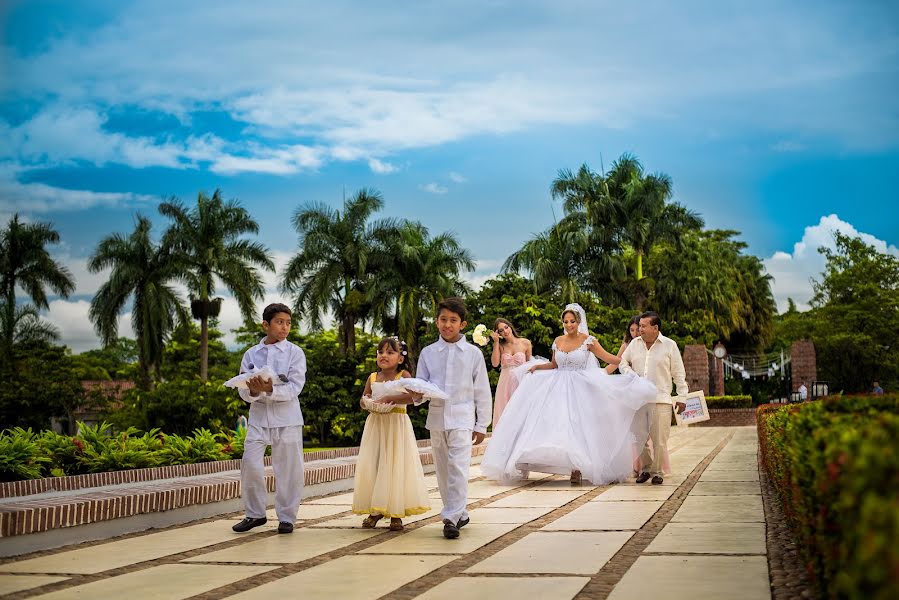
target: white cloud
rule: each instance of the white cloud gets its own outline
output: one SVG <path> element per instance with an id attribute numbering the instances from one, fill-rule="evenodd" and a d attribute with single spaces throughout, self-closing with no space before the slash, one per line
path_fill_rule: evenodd
<path id="1" fill-rule="evenodd" d="M 437 183 L 433 182 L 426 184 L 418 186 L 420 190 L 433 194 L 438 195 L 442 195 L 448 193 L 448 188 Z"/>
<path id="2" fill-rule="evenodd" d="M 823 216 L 817 224 L 805 228 L 802 239 L 794 245 L 792 253 L 779 250 L 763 261 L 767 272 L 774 278 L 772 289 L 779 311 L 787 310 L 788 298 L 793 299 L 799 310 L 807 310 L 813 293 L 811 279 L 819 279 L 826 266 L 826 259 L 817 250 L 821 247 L 835 249 L 833 234 L 837 231 L 846 235 L 860 238 L 866 243 L 875 247 L 880 252 L 893 254 L 899 257 L 899 248 L 866 233 L 860 232 L 848 222 L 842 220 L 835 214 Z"/>
<path id="3" fill-rule="evenodd" d="M 128 192 L 101 192 L 61 188 L 39 183 L 22 183 L 17 180 L 19 169 L 0 166 L 0 215 L 5 217 L 16 211 L 23 211 L 31 213 L 42 213 L 80 210 L 97 206 L 139 206 L 159 201 L 156 197 Z"/>
<path id="4" fill-rule="evenodd" d="M 67 300 L 57 299 L 49 302 L 49 311 L 43 317 L 58 328 L 61 333 L 61 342 L 71 348 L 76 353 L 101 347 L 100 341 L 93 329 L 93 325 L 89 319 L 90 302 L 85 300 Z M 124 337 L 135 337 L 131 324 L 131 312 L 118 316 L 118 335 Z"/>
<path id="5" fill-rule="evenodd" d="M 369 167 L 374 173 L 381 174 L 390 174 L 398 171 L 398 167 L 388 162 L 386 162 L 373 158 L 368 161 Z"/>
<path id="6" fill-rule="evenodd" d="M 316 168 L 325 155 L 338 160 L 365 160 L 379 174 L 380 158 L 396 150 L 431 146 L 478 135 L 501 134 L 547 125 L 593 123 L 616 129 L 647 119 L 671 119 L 712 105 L 717 113 L 783 136 L 785 131 L 831 135 L 850 143 L 867 146 L 895 142 L 896 122 L 889 85 L 859 85 L 866 77 L 878 83 L 894 63 L 895 49 L 890 36 L 846 32 L 847 11 L 855 22 L 877 24 L 879 8 L 757 3 L 752 6 L 650 3 L 639 10 L 610 7 L 522 5 L 513 27 L 498 21 L 496 5 L 472 2 L 449 6 L 425 4 L 395 9 L 338 2 L 326 5 L 284 2 L 265 3 L 248 10 L 243 2 L 224 0 L 213 5 L 144 1 L 110 8 L 102 27 L 86 31 L 76 28 L 39 41 L 34 51 L 23 55 L 7 50 L 8 75 L 0 83 L 0 96 L 33 102 L 55 97 L 56 109 L 33 119 L 7 143 L 30 160 L 80 160 L 188 168 L 206 160 L 217 173 L 259 172 L 285 174 Z M 165 112 L 188 124 L 196 111 L 223 110 L 272 149 L 267 152 L 202 134 L 184 141 L 128 136 L 103 130 L 105 109 L 116 105 Z M 309 159 L 285 156 L 300 138 L 309 148 Z M 775 151 L 798 151 L 796 141 L 774 144 Z M 597 20 L 617 24 L 596 38 Z M 744 103 L 760 99 L 762 108 L 747 114 Z M 796 45 L 795 31 L 802 31 L 802 45 Z"/>
<path id="7" fill-rule="evenodd" d="M 450 172 L 448 176 L 449 176 L 450 180 L 458 184 L 464 183 L 468 181 L 466 177 L 458 173 L 454 172 Z"/>

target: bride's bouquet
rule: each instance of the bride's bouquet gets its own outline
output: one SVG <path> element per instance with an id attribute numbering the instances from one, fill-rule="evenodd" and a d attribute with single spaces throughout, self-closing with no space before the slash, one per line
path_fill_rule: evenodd
<path id="1" fill-rule="evenodd" d="M 489 334 L 485 335 L 487 328 L 484 324 L 478 324 L 475 328 L 472 334 L 472 339 L 476 344 L 480 346 L 484 346 L 488 343 L 489 339 Z"/>

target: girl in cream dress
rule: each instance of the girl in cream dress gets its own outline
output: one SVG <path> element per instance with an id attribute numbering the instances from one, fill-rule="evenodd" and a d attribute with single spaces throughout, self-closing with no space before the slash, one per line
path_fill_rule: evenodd
<path id="1" fill-rule="evenodd" d="M 352 512 L 367 515 L 362 524 L 366 528 L 372 528 L 385 516 L 390 517 L 390 529 L 396 531 L 403 530 L 402 517 L 421 514 L 430 510 L 429 498 L 412 424 L 406 412 L 406 405 L 415 401 L 416 395 L 410 392 L 386 395 L 382 388 L 385 382 L 412 377 L 406 369 L 410 361 L 405 343 L 395 338 L 384 338 L 377 346 L 377 371 L 368 377 L 360 404 L 370 413 L 366 420 L 356 465 Z"/>

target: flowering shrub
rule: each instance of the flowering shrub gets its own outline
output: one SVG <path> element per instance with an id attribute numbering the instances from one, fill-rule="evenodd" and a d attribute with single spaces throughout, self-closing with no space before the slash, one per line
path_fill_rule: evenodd
<path id="1" fill-rule="evenodd" d="M 816 579 L 822 596 L 832 598 L 864 598 L 870 600 L 899 597 L 899 474 L 899 452 L 895 443 L 899 436 L 899 394 L 879 397 L 844 397 L 798 405 L 765 405 L 758 408 L 758 431 L 764 466 L 774 485 L 792 529 L 803 552 L 807 567 Z"/>

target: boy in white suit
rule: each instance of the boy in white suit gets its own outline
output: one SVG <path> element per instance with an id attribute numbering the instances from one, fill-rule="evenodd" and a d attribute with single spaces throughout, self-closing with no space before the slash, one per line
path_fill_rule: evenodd
<path id="1" fill-rule="evenodd" d="M 438 341 L 424 348 L 419 357 L 417 377 L 432 382 L 448 394 L 448 400 L 431 399 L 426 425 L 429 430 L 440 495 L 443 503 L 442 515 L 444 526 L 444 538 L 454 539 L 459 537 L 461 528 L 468 524 L 469 518 L 466 508 L 469 470 L 472 444 L 479 444 L 483 441 L 492 418 L 492 399 L 484 357 L 478 348 L 468 343 L 461 331 L 466 327 L 467 308 L 461 298 L 448 298 L 439 303 L 436 322 L 440 335 Z"/>
<path id="2" fill-rule="evenodd" d="M 239 389 L 240 397 L 251 404 L 250 413 L 241 466 L 241 491 L 246 517 L 232 527 L 235 532 L 244 532 L 266 523 L 267 492 L 264 474 L 264 455 L 267 446 L 272 445 L 272 465 L 276 482 L 275 507 L 279 522 L 278 533 L 287 534 L 292 533 L 304 485 L 303 434 L 303 419 L 298 397 L 304 387 L 306 374 L 306 360 L 302 349 L 287 340 L 291 327 L 291 311 L 285 304 L 271 304 L 264 309 L 262 324 L 267 336 L 245 352 L 241 364 L 241 374 L 268 366 L 277 374 L 278 380 L 264 381 L 258 376 L 247 380 L 248 389 Z"/>

